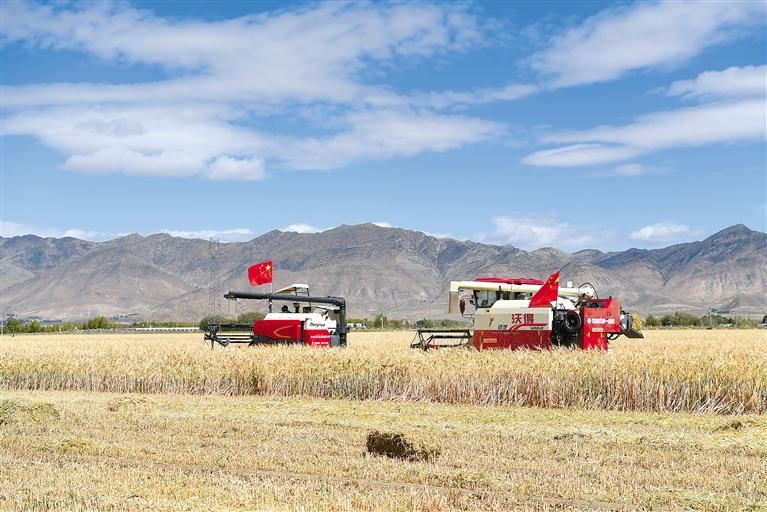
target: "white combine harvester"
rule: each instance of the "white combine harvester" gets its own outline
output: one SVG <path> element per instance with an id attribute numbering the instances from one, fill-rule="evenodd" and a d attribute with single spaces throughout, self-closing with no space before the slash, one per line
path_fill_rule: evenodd
<path id="1" fill-rule="evenodd" d="M 252 324 L 208 324 L 204 340 L 211 342 L 211 348 L 215 342 L 223 346 L 235 343 L 246 343 L 250 345 L 299 344 L 317 347 L 345 347 L 347 337 L 346 306 L 345 298 L 331 296 L 315 297 L 309 295 L 309 286 L 305 284 L 294 284 L 271 293 L 260 293 L 231 291 L 223 296 L 229 300 L 247 299 L 268 301 L 268 312 L 264 318 L 257 320 Z M 275 301 L 283 303 L 278 312 L 273 311 Z"/>
<path id="2" fill-rule="evenodd" d="M 462 315 L 472 320 L 472 329 L 445 330 L 433 329 L 418 330 L 411 347 L 424 349 L 471 345 L 478 349 L 548 349 L 555 346 L 600 350 L 607 350 L 609 341 L 623 334 L 631 338 L 642 338 L 642 334 L 632 326 L 632 316 L 621 309 L 620 303 L 611 297 L 600 299 L 592 285 L 588 283 L 575 287 L 570 283 L 565 287 L 559 287 L 559 272 L 551 275 L 545 283 L 539 280 L 520 278 L 479 278 L 472 281 L 455 281 L 450 284 L 448 312 Z"/>

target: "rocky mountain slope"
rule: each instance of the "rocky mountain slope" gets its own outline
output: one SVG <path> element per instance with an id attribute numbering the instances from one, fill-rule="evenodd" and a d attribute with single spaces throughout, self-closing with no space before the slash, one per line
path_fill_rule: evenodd
<path id="1" fill-rule="evenodd" d="M 275 288 L 295 282 L 309 282 L 313 294 L 336 294 L 347 298 L 353 316 L 371 316 L 381 312 L 402 318 L 445 317 L 448 281 L 484 276 L 521 276 L 542 278 L 561 269 L 563 281 L 592 282 L 602 296 L 613 295 L 621 299 L 625 307 L 647 314 L 678 310 L 700 312 L 710 307 L 742 313 L 767 313 L 767 234 L 736 225 L 700 241 L 653 250 L 632 249 L 607 254 L 593 249 L 570 254 L 549 247 L 529 252 L 517 248 L 432 237 L 419 232 L 365 224 L 345 226 L 314 234 L 272 231 L 247 242 L 222 244 L 217 261 L 220 289 L 249 289 L 245 269 L 252 263 L 271 258 L 275 266 Z M 211 272 L 210 244 L 207 240 L 175 238 L 164 233 L 149 236 L 131 235 L 101 243 L 68 238 L 57 239 L 28 236 L 0 239 L 0 272 L 3 316 L 12 312 L 19 316 L 79 320 L 100 314 L 131 319 L 197 320 L 209 311 Z"/>

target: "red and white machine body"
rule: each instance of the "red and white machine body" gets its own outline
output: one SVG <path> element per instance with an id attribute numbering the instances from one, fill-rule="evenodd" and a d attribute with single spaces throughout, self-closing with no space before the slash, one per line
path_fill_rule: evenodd
<path id="1" fill-rule="evenodd" d="M 313 313 L 268 313 L 264 319 L 256 320 L 253 329 L 254 340 L 265 342 L 294 342 L 317 347 L 331 347 L 331 333 L 336 334 L 336 321 L 332 320 L 325 314 L 312 312 Z"/>
<path id="2" fill-rule="evenodd" d="M 337 321 L 331 318 L 331 314 L 339 308 L 323 304 L 319 307 L 311 305 L 301 307 L 312 299 L 309 293 L 309 287 L 305 284 L 294 284 L 285 288 L 275 291 L 273 297 L 291 295 L 296 302 L 291 305 L 285 304 L 280 312 L 270 312 L 262 319 L 255 321 L 253 328 L 253 344 L 296 343 L 317 347 L 338 346 Z M 317 302 L 323 299 L 314 298 Z M 331 343 L 334 338 L 337 343 Z M 298 302 L 299 297 L 302 302 Z"/>
<path id="3" fill-rule="evenodd" d="M 246 343 L 250 346 L 284 344 L 300 344 L 316 347 L 345 347 L 347 338 L 346 309 L 345 298 L 332 296 L 314 297 L 309 295 L 309 287 L 305 284 L 295 284 L 272 293 L 241 292 L 231 291 L 223 296 L 229 300 L 248 299 L 268 301 L 268 312 L 264 318 L 257 320 L 252 324 L 209 323 L 206 328 L 205 340 L 225 346 L 234 343 Z M 273 311 L 274 301 L 281 305 L 279 312 Z"/>
<path id="4" fill-rule="evenodd" d="M 622 311 L 619 301 L 612 298 L 598 299 L 592 285 L 559 287 L 559 273 L 555 273 L 545 282 L 529 279 L 480 278 L 473 281 L 451 282 L 449 312 L 465 314 L 467 306 L 473 306 L 473 330 L 471 342 L 476 349 L 549 349 L 553 346 L 559 346 L 604 351 L 608 349 L 608 341 L 622 334 L 632 337 L 642 337 L 640 332 L 632 328 L 632 316 Z"/>

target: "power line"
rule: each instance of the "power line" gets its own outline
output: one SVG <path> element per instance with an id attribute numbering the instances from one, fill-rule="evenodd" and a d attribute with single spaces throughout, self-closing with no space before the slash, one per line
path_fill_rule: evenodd
<path id="1" fill-rule="evenodd" d="M 221 295 L 219 269 L 219 262 L 221 250 L 221 243 L 218 238 L 210 237 L 209 242 L 210 274 L 210 293 L 209 302 L 211 315 L 216 316 L 220 316 L 221 312 L 221 304 L 220 299 Z"/>

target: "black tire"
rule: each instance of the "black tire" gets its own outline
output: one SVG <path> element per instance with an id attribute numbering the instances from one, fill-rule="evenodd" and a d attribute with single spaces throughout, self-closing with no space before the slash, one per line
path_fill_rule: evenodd
<path id="1" fill-rule="evenodd" d="M 568 311 L 565 315 L 563 325 L 565 331 L 571 334 L 575 334 L 579 331 L 582 325 L 582 320 L 580 315 L 575 311 Z"/>

